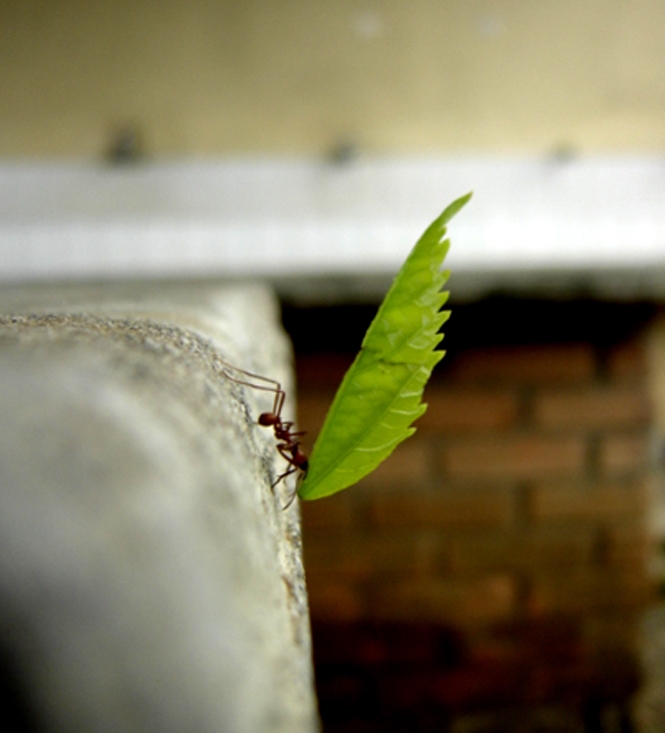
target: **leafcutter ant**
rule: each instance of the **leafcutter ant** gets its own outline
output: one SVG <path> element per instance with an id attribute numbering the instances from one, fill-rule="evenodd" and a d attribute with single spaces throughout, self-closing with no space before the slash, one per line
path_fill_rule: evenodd
<path id="1" fill-rule="evenodd" d="M 247 371 L 231 365 L 226 362 L 222 362 L 222 370 L 225 376 L 232 381 L 258 390 L 272 392 L 275 396 L 272 410 L 261 413 L 257 421 L 260 426 L 272 428 L 277 442 L 276 448 L 282 457 L 286 460 L 288 467 L 271 485 L 272 490 L 283 480 L 297 471 L 301 471 L 301 478 L 306 475 L 308 468 L 308 459 L 300 446 L 300 439 L 306 431 L 293 431 L 294 421 L 283 421 L 281 415 L 286 395 L 279 382 L 273 379 Z M 297 487 L 283 508 L 287 509 L 295 499 L 297 492 Z M 233 373 L 242 374 L 247 379 L 236 377 Z"/>

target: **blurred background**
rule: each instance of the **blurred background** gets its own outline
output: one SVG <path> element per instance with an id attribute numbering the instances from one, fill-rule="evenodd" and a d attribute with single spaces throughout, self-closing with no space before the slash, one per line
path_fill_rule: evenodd
<path id="1" fill-rule="evenodd" d="M 170 278 L 268 278 L 277 288 L 295 351 L 301 426 L 313 436 L 386 286 L 420 232 L 451 200 L 473 188 L 474 200 L 451 225 L 451 319 L 446 326 L 447 355 L 434 377 L 418 432 L 383 468 L 350 493 L 302 507 L 320 705 L 326 733 L 450 730 L 454 733 L 665 730 L 664 622 L 657 602 L 659 537 L 664 533 L 659 494 L 665 442 L 665 160 L 665 5 L 657 0 L 243 0 L 1 0 L 0 5 L 0 281 L 5 282 Z"/>
<path id="2" fill-rule="evenodd" d="M 320 155 L 345 145 L 376 154 L 423 154 L 478 151 L 546 154 L 561 150 L 585 152 L 656 152 L 662 146 L 665 82 L 661 74 L 664 12 L 658 0 L 523 3 L 517 0 L 453 2 L 381 0 L 328 2 L 299 0 L 230 2 L 209 0 L 121 3 L 94 1 L 23 2 L 4 0 L 0 12 L 3 75 L 1 153 L 7 156 L 68 156 L 94 158 L 109 152 L 112 135 L 133 129 L 138 144 L 152 155 Z"/>

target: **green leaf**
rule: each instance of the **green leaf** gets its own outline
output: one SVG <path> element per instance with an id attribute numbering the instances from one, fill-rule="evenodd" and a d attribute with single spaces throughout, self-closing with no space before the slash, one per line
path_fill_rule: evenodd
<path id="1" fill-rule="evenodd" d="M 299 497 L 307 500 L 325 497 L 349 487 L 374 470 L 398 445 L 416 430 L 411 425 L 427 408 L 422 402 L 423 391 L 433 369 L 445 353 L 436 349 L 443 336 L 439 331 L 450 312 L 441 310 L 449 294 L 441 290 L 448 277 L 441 267 L 449 246 L 446 236 L 446 224 L 469 201 L 469 194 L 452 203 L 430 226 L 416 244 L 395 279 L 366 334 L 360 352 L 345 375 L 327 415 L 310 457 L 308 472 L 298 488 Z"/>

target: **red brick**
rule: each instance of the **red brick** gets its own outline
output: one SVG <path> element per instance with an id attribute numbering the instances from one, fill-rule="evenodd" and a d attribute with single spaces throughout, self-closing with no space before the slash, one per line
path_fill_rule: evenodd
<path id="1" fill-rule="evenodd" d="M 598 388 L 580 391 L 576 390 L 549 392 L 538 395 L 534 403 L 534 418 L 537 424 L 549 428 L 561 428 L 584 429 L 595 428 L 604 429 L 642 425 L 647 422 L 649 415 L 649 402 L 644 391 L 638 388 L 625 387 L 621 388 Z"/>
<path id="2" fill-rule="evenodd" d="M 538 615 L 565 613 L 589 614 L 600 610 L 614 612 L 619 609 L 640 606 L 648 599 L 649 586 L 645 573 L 606 571 L 585 571 L 575 574 L 569 573 L 532 578 L 530 595 L 527 605 L 529 614 Z"/>
<path id="3" fill-rule="evenodd" d="M 525 571 L 547 568 L 553 570 L 559 570 L 582 567 L 590 564 L 595 537 L 594 529 L 590 526 L 587 530 L 574 529 L 526 531 L 521 532 L 467 533 L 451 538 L 452 552 L 452 568 L 455 573 L 470 574 L 493 571 Z"/>
<path id="4" fill-rule="evenodd" d="M 298 397 L 297 411 L 298 419 L 298 425 L 300 429 L 306 431 L 303 441 L 303 445 L 307 452 L 311 452 L 311 448 L 315 441 L 317 435 L 320 430 L 334 395 L 328 395 L 321 393 L 302 392 Z"/>
<path id="5" fill-rule="evenodd" d="M 608 527 L 604 531 L 605 546 L 604 551 L 604 565 L 609 566 L 622 567 L 639 572 L 643 572 L 652 549 L 652 540 L 649 536 L 645 525 L 641 517 L 632 522 L 626 522 Z"/>
<path id="6" fill-rule="evenodd" d="M 377 489 L 382 491 L 388 488 L 403 487 L 412 489 L 426 483 L 430 478 L 432 459 L 431 461 L 429 444 L 422 434 L 417 432 L 414 436 L 399 445 L 391 455 L 370 474 L 360 482 L 359 487 L 364 487 L 369 490 Z"/>
<path id="7" fill-rule="evenodd" d="M 618 608 L 615 613 L 587 614 L 583 620 L 582 628 L 584 642 L 587 647 L 604 656 L 608 652 L 617 652 L 627 655 L 631 659 L 635 659 L 636 651 L 643 642 L 641 633 L 642 609 L 638 608 Z"/>
<path id="8" fill-rule="evenodd" d="M 447 528 L 480 526 L 485 527 L 501 526 L 511 522 L 514 515 L 514 496 L 508 488 L 498 487 L 490 490 L 480 489 L 469 489 L 436 493 L 400 494 L 377 494 L 371 497 L 369 504 L 369 520 L 378 527 L 394 527 L 407 526 Z"/>
<path id="9" fill-rule="evenodd" d="M 452 443 L 441 452 L 444 469 L 450 477 L 461 479 L 527 479 L 561 475 L 579 474 L 584 471 L 587 448 L 584 441 L 577 437 L 549 437 L 534 435 L 522 435 L 501 437 L 497 436 L 479 439 L 460 440 Z"/>
<path id="10" fill-rule="evenodd" d="M 465 381 L 501 381 L 543 383 L 554 382 L 578 382 L 591 380 L 594 376 L 596 367 L 593 349 L 590 344 L 571 344 L 563 345 L 527 346 L 498 348 L 481 350 L 470 350 L 456 357 L 452 371 L 453 377 Z"/>
<path id="11" fill-rule="evenodd" d="M 303 533 L 305 538 L 311 533 L 318 532 L 322 530 L 348 528 L 355 524 L 357 519 L 355 503 L 351 494 L 344 492 L 329 497 L 324 501 L 304 501 L 300 503 L 302 519 Z"/>
<path id="12" fill-rule="evenodd" d="M 517 590 L 515 579 L 507 574 L 495 574 L 486 577 L 463 580 L 442 580 L 432 579 L 381 586 L 370 591 L 368 600 L 369 612 L 375 618 L 421 620 L 452 623 L 462 627 L 485 625 L 508 619 L 516 612 Z"/>
<path id="13" fill-rule="evenodd" d="M 390 532 L 336 535 L 318 535 L 305 538 L 304 547 L 304 561 L 308 579 L 354 580 L 383 578 L 410 577 L 427 571 L 434 566 L 429 556 L 437 553 L 444 539 L 431 537 L 424 543 L 416 530 L 398 533 Z"/>
<path id="14" fill-rule="evenodd" d="M 636 339 L 626 342 L 615 347 L 609 352 L 607 366 L 609 375 L 612 379 L 619 380 L 641 380 L 646 377 L 648 370 L 648 362 L 646 344 L 643 338 L 636 338 Z"/>
<path id="15" fill-rule="evenodd" d="M 626 483 L 607 483 L 592 485 L 569 483 L 545 483 L 533 487 L 531 499 L 531 508 L 533 516 L 536 520 L 578 520 L 593 521 L 603 519 L 618 519 L 641 516 L 644 511 L 646 496 L 646 489 L 644 480 Z"/>
<path id="16" fill-rule="evenodd" d="M 310 616 L 314 620 L 354 621 L 366 616 L 367 611 L 363 597 L 358 588 L 351 584 L 341 583 L 334 583 L 327 580 L 320 582 L 313 578 L 310 583 L 309 577 L 307 582 Z"/>
<path id="17" fill-rule="evenodd" d="M 298 390 L 314 390 L 334 393 L 342 380 L 353 360 L 354 356 L 335 352 L 331 353 L 301 354 L 296 356 L 295 364 Z"/>
<path id="18" fill-rule="evenodd" d="M 640 432 L 611 435 L 603 438 L 600 448 L 599 455 L 600 467 L 603 473 L 610 475 L 617 474 L 622 474 L 647 471 L 649 467 L 649 452 L 648 437 L 644 434 Z"/>
<path id="19" fill-rule="evenodd" d="M 498 429 L 508 427 L 515 423 L 518 411 L 518 401 L 516 393 L 512 390 L 502 390 L 432 387 L 425 392 L 425 399 L 429 407 L 417 424 L 418 428 L 447 432 L 474 430 Z"/>

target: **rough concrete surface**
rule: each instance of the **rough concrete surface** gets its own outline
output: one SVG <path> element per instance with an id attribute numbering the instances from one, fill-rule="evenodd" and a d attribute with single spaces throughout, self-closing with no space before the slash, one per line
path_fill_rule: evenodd
<path id="1" fill-rule="evenodd" d="M 229 380 L 229 364 L 273 377 L 289 388 L 289 348 L 279 328 L 272 294 L 259 286 L 137 285 L 15 288 L 0 290 L 0 495 L 0 654 L 6 693 L 25 720 L 35 719 L 41 731 L 147 731 L 257 733 L 307 733 L 317 729 L 297 502 L 287 511 L 281 510 L 292 484 L 273 493 L 269 483 L 284 468 L 270 431 L 255 424 L 258 414 L 272 406 L 272 395 Z"/>

